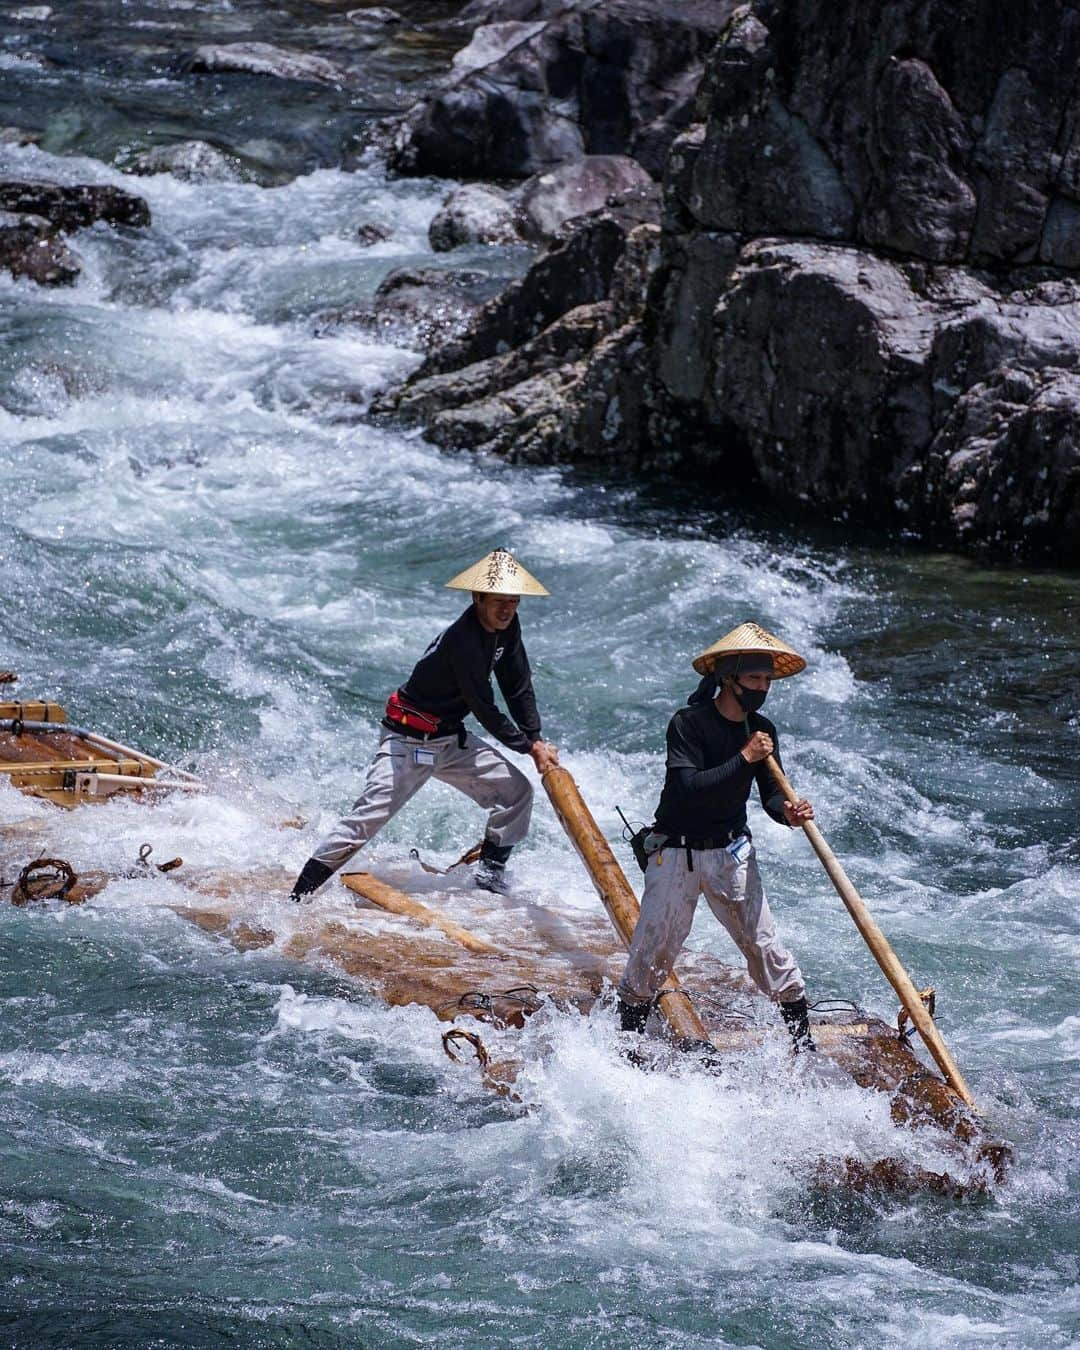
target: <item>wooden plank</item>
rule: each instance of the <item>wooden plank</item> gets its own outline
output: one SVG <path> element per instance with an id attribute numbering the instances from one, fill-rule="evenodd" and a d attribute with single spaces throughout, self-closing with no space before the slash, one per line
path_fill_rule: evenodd
<path id="1" fill-rule="evenodd" d="M 64 723 L 68 720 L 65 710 L 56 703 L 34 700 L 36 701 L 8 701 L 0 702 L 0 719 L 16 719 L 30 721 Z"/>
<path id="2" fill-rule="evenodd" d="M 379 880 L 369 873 L 344 874 L 341 879 L 346 887 L 382 910 L 411 918 L 428 927 L 434 927 L 468 950 L 479 953 L 497 954 L 497 948 L 472 934 L 440 913 Z"/>

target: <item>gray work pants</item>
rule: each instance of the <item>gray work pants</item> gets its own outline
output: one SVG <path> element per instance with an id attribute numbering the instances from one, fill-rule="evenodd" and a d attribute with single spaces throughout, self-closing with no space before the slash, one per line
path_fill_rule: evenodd
<path id="1" fill-rule="evenodd" d="M 713 913 L 729 933 L 746 960 L 748 972 L 760 990 L 778 1002 L 792 1002 L 804 996 L 804 981 L 795 959 L 779 941 L 758 868 L 753 846 L 740 864 L 734 860 L 726 848 L 694 851 L 692 869 L 688 864 L 685 848 L 671 847 L 649 856 L 640 918 L 634 932 L 628 961 L 619 988 L 619 995 L 630 1004 L 650 1002 L 662 986 L 690 932 L 698 898 L 703 891 Z"/>
<path id="2" fill-rule="evenodd" d="M 489 812 L 485 837 L 499 846 L 513 846 L 527 835 L 534 791 L 528 779 L 494 748 L 469 732 L 462 748 L 456 735 L 422 741 L 385 728 L 361 794 L 351 809 L 311 855 L 335 870 L 343 865 L 389 821 L 430 777 L 451 784 Z"/>

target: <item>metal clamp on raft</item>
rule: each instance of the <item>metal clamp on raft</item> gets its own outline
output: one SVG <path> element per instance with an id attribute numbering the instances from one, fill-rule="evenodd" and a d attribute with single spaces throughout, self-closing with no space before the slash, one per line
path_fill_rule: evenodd
<path id="1" fill-rule="evenodd" d="M 898 1012 L 896 1025 L 899 1037 L 903 1041 L 914 1035 L 916 1029 L 913 1025 L 908 1029 L 909 1013 L 905 1007 L 901 1007 Z M 936 1004 L 936 989 L 931 986 L 918 991 L 918 997 L 932 1020 L 935 1016 Z"/>

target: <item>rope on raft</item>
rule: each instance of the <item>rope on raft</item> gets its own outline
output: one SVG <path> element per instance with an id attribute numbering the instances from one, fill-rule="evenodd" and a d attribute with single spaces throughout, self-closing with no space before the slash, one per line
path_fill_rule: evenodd
<path id="1" fill-rule="evenodd" d="M 490 1057 L 481 1039 L 477 1034 L 458 1027 L 454 1027 L 449 1029 L 442 1034 L 442 1046 L 447 1057 L 457 1064 L 463 1062 L 463 1056 L 453 1048 L 455 1042 L 463 1041 L 472 1046 L 477 1060 L 482 1070 L 486 1070 L 490 1062 Z"/>
<path id="2" fill-rule="evenodd" d="M 437 1016 L 442 1019 L 446 1013 L 455 1010 L 454 1017 L 458 1012 L 469 1014 L 481 1020 L 489 1020 L 494 1025 L 501 1028 L 511 1025 L 523 1025 L 525 1017 L 532 1014 L 541 1006 L 542 996 L 538 988 L 530 984 L 522 984 L 500 992 L 490 992 L 483 990 L 469 990 L 439 1006 L 435 1010 Z M 496 999 L 504 999 L 517 1006 L 514 1011 L 518 1020 L 512 1021 L 500 1014 L 495 1005 Z"/>
<path id="3" fill-rule="evenodd" d="M 466 865 L 471 865 L 479 860 L 481 853 L 482 845 L 478 843 L 465 850 L 456 861 L 446 868 L 440 868 L 425 861 L 417 848 L 413 847 L 409 850 L 409 857 L 418 863 L 425 872 L 432 875 L 446 875 L 457 868 Z"/>
<path id="4" fill-rule="evenodd" d="M 79 878 L 67 860 L 53 858 L 39 858 L 24 866 L 12 888 L 11 903 L 19 908 L 33 902 L 57 899 L 67 901 L 70 893 Z"/>

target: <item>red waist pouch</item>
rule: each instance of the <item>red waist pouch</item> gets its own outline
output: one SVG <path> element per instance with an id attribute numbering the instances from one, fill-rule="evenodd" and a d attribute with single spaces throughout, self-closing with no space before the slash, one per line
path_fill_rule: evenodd
<path id="1" fill-rule="evenodd" d="M 401 699 L 399 691 L 394 691 L 387 701 L 385 716 L 390 722 L 427 734 L 435 733 L 441 724 L 439 718 L 416 708 L 406 703 Z"/>

